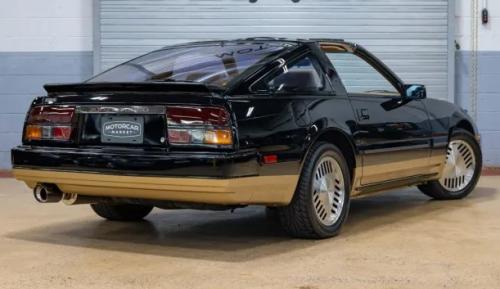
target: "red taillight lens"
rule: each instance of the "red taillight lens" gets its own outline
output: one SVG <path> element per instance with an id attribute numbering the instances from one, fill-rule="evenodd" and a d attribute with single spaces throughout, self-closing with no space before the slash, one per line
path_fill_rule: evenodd
<path id="1" fill-rule="evenodd" d="M 168 106 L 167 109 L 167 121 L 168 125 L 200 125 L 223 126 L 228 126 L 230 118 L 228 112 L 224 108 L 214 107 L 198 107 L 176 106 Z"/>
<path id="2" fill-rule="evenodd" d="M 168 132 L 168 138 L 170 143 L 187 144 L 191 143 L 192 139 L 191 134 L 185 129 L 169 129 Z"/>
<path id="3" fill-rule="evenodd" d="M 61 107 L 39 106 L 31 109 L 28 117 L 24 135 L 25 140 L 29 141 L 46 140 L 68 141 L 71 137 L 72 129 L 73 131 L 72 125 L 75 113 L 75 108 L 68 106 Z"/>
<path id="4" fill-rule="evenodd" d="M 73 127 L 63 126 L 52 127 L 52 138 L 58 140 L 69 140 L 71 136 L 72 128 Z"/>
<path id="5" fill-rule="evenodd" d="M 30 113 L 28 119 L 28 123 L 33 124 L 70 124 L 73 118 L 75 111 L 75 107 L 57 107 L 43 106 L 33 107 Z"/>
<path id="6" fill-rule="evenodd" d="M 233 144 L 232 132 L 230 124 L 230 115 L 224 108 L 220 107 L 168 106 L 167 111 L 168 139 L 170 144 L 179 145 L 209 145 L 228 146 Z"/>

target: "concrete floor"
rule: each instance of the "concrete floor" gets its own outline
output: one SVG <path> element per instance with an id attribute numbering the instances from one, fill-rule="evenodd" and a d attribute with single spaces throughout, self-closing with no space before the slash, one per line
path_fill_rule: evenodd
<path id="1" fill-rule="evenodd" d="M 466 200 L 445 202 L 431 201 L 414 189 L 396 191 L 353 202 L 349 219 L 341 235 L 332 239 L 317 241 L 288 239 L 278 227 L 267 222 L 262 208 L 254 207 L 231 212 L 169 211 L 155 210 L 143 223 L 123 224 L 103 221 L 94 215 L 88 206 L 67 207 L 61 204 L 37 205 L 27 188 L 13 179 L 0 179 L 0 288 L 212 288 L 419 288 L 500 288 L 500 177 L 483 177 L 476 191 Z"/>

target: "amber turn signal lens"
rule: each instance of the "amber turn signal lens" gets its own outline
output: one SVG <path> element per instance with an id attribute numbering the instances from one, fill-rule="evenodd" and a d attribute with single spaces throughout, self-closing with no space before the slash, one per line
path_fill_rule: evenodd
<path id="1" fill-rule="evenodd" d="M 204 143 L 206 144 L 225 145 L 231 145 L 233 142 L 232 138 L 232 134 L 230 130 L 209 130 L 205 131 Z"/>
<path id="2" fill-rule="evenodd" d="M 25 138 L 28 140 L 40 140 L 42 137 L 42 128 L 41 126 L 33 125 L 28 125 L 25 130 Z"/>

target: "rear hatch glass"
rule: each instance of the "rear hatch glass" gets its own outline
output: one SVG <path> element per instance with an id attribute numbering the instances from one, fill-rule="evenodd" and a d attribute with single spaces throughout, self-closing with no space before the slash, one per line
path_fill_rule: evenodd
<path id="1" fill-rule="evenodd" d="M 273 58 L 296 44 L 292 42 L 280 41 L 243 41 L 241 42 L 210 42 L 202 44 L 174 46 L 155 51 L 119 65 L 88 80 L 89 83 L 110 82 L 146 82 L 150 81 L 195 82 L 222 87 L 226 86 L 250 67 L 265 61 L 269 58 Z"/>

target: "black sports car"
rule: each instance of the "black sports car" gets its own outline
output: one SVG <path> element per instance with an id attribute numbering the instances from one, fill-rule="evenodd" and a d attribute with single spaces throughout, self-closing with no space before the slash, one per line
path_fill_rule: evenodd
<path id="1" fill-rule="evenodd" d="M 270 214 L 279 218 L 285 230 L 293 236 L 311 238 L 329 237 L 338 233 L 347 216 L 350 199 L 398 187 L 417 185 L 422 192 L 436 199 L 459 199 L 469 194 L 477 184 L 482 164 L 478 132 L 471 118 L 456 105 L 427 97 L 424 85 L 405 83 L 379 60 L 359 45 L 332 39 L 291 40 L 267 38 L 249 38 L 236 40 L 199 42 L 165 47 L 117 66 L 82 83 L 44 86 L 48 95 L 34 99 L 26 118 L 22 145 L 11 150 L 15 177 L 33 188 L 35 199 L 42 203 L 62 201 L 67 204 L 89 204 L 98 215 L 111 220 L 130 221 L 142 219 L 155 207 L 166 208 L 232 209 L 248 205 L 265 205 Z"/>

